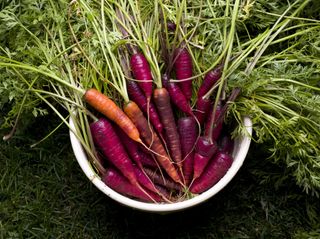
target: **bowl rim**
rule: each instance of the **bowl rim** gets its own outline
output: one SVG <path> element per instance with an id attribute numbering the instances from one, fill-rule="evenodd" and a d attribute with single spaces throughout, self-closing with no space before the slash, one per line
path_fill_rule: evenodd
<path id="1" fill-rule="evenodd" d="M 225 175 L 212 187 L 206 191 L 192 198 L 179 202 L 159 204 L 138 201 L 127 197 L 115 191 L 106 185 L 96 173 L 88 160 L 85 152 L 80 142 L 72 131 L 75 130 L 75 126 L 71 116 L 69 120 L 70 128 L 69 134 L 72 147 L 76 159 L 82 170 L 91 182 L 101 191 L 109 197 L 123 205 L 139 210 L 151 212 L 164 213 L 178 211 L 192 207 L 206 201 L 223 189 L 233 178 L 237 173 L 241 167 L 245 159 L 250 146 L 252 133 L 252 120 L 246 116 L 243 119 L 243 123 L 247 130 L 248 135 L 243 135 L 235 139 L 236 141 L 234 145 L 238 145 L 238 152 L 231 166 Z"/>

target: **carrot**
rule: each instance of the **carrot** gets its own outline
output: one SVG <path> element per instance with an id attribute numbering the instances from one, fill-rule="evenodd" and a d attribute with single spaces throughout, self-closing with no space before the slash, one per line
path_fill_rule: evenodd
<path id="1" fill-rule="evenodd" d="M 150 168 L 145 168 L 145 172 L 154 183 L 163 186 L 168 189 L 178 190 L 179 191 L 182 189 L 180 184 L 178 184 L 169 178 L 165 177 L 162 177 L 164 176 L 160 174 L 158 170 L 148 169 Z"/>
<path id="2" fill-rule="evenodd" d="M 181 147 L 180 140 L 175 121 L 170 102 L 170 97 L 168 91 L 164 88 L 158 88 L 154 90 L 154 101 L 157 107 L 161 121 L 164 127 L 166 137 L 167 137 L 170 154 L 179 167 L 181 171 L 182 167 L 181 160 L 182 162 Z"/>
<path id="3" fill-rule="evenodd" d="M 156 159 L 153 159 L 151 155 L 146 153 L 139 149 L 138 153 L 139 153 L 141 159 L 141 163 L 145 169 L 145 167 L 147 167 L 154 168 L 152 169 L 158 168 L 158 166 L 155 160 Z"/>
<path id="4" fill-rule="evenodd" d="M 153 151 L 157 153 L 155 156 L 157 160 L 162 167 L 175 182 L 181 183 L 180 178 L 174 166 L 166 152 L 165 149 L 156 133 L 154 132 L 152 127 L 149 127 L 146 119 L 136 103 L 130 102 L 124 106 L 124 111 L 140 131 L 142 137 L 146 143 L 150 146 Z"/>
<path id="5" fill-rule="evenodd" d="M 175 23 L 171 21 L 167 21 L 167 25 L 168 31 L 173 32 L 176 30 L 176 24 Z"/>
<path id="6" fill-rule="evenodd" d="M 224 135 L 220 138 L 219 143 L 219 151 L 229 154 L 233 154 L 232 153 L 234 146 L 234 141 L 231 137 L 230 135 Z"/>
<path id="7" fill-rule="evenodd" d="M 213 109 L 211 109 L 209 116 L 207 119 L 205 126 L 205 130 L 204 134 L 209 137 L 210 137 L 212 141 L 216 141 L 220 135 L 221 132 L 223 127 L 223 120 L 220 120 L 218 123 L 217 120 L 220 116 L 222 112 L 222 106 L 220 102 L 217 106 L 214 117 L 213 121 L 212 119 L 213 115 Z M 214 124 L 214 127 L 211 125 Z"/>
<path id="8" fill-rule="evenodd" d="M 131 159 L 133 160 L 135 164 L 137 164 L 139 168 L 143 168 L 142 162 L 141 155 L 139 152 L 139 147 L 138 143 L 134 141 L 130 138 L 118 127 L 117 129 L 116 127 L 116 132 L 119 137 L 121 140 L 123 145 Z"/>
<path id="9" fill-rule="evenodd" d="M 211 102 L 210 99 L 205 98 L 201 97 L 200 96 L 197 100 L 196 105 L 196 109 L 194 114 L 200 124 L 204 123 L 205 120 L 209 112 L 210 106 L 211 106 Z"/>
<path id="10" fill-rule="evenodd" d="M 220 152 L 215 155 L 215 156 L 209 163 L 208 165 L 201 176 L 194 181 L 190 188 L 190 191 L 195 194 L 198 194 L 203 192 L 207 190 L 213 186 L 225 175 L 232 164 L 233 160 L 233 159 L 230 155 Z"/>
<path id="11" fill-rule="evenodd" d="M 86 102 L 99 112 L 106 116 L 106 117 L 114 122 L 132 139 L 137 142 L 141 142 L 140 136 L 138 130 L 132 122 L 120 108 L 109 98 L 108 97 L 97 90 L 92 88 L 92 89 L 87 90 L 84 95 L 84 98 Z"/>
<path id="12" fill-rule="evenodd" d="M 143 54 L 138 52 L 131 56 L 130 63 L 131 68 L 133 75 L 138 81 L 138 83 L 141 88 L 144 92 L 148 100 L 150 100 L 152 93 L 152 76 L 149 64 L 147 60 Z"/>
<path id="13" fill-rule="evenodd" d="M 107 186 L 121 194 L 132 197 L 148 202 L 160 202 L 162 201 L 161 197 L 149 191 L 147 195 L 141 188 L 136 187 L 129 182 L 122 174 L 115 169 L 113 168 L 109 168 L 105 174 L 103 175 L 102 180 Z"/>
<path id="14" fill-rule="evenodd" d="M 115 167 L 119 169 L 122 174 L 134 185 L 139 185 L 134 171 L 132 162 L 126 152 L 123 146 L 112 125 L 108 120 L 104 118 L 100 118 L 99 120 L 90 124 L 90 128 L 92 136 L 94 143 L 103 154 Z"/>
<path id="15" fill-rule="evenodd" d="M 167 90 L 169 94 L 171 100 L 173 104 L 177 106 L 181 111 L 189 115 L 193 115 L 192 110 L 190 104 L 189 105 L 188 101 L 180 88 L 176 83 L 172 82 L 171 83 L 167 74 L 164 74 L 162 78 L 162 81 L 164 86 Z"/>
<path id="16" fill-rule="evenodd" d="M 191 182 L 193 175 L 193 170 L 194 152 L 193 148 L 196 142 L 197 138 L 197 133 L 198 131 L 196 122 L 194 118 L 192 117 L 183 117 L 178 120 L 178 130 L 181 141 L 181 148 L 183 160 L 183 172 L 185 180 L 187 186 Z"/>
<path id="17" fill-rule="evenodd" d="M 177 48 L 174 53 L 175 57 L 174 64 L 174 68 L 176 75 L 177 80 L 181 80 L 180 84 L 179 84 L 187 100 L 190 100 L 192 95 L 192 81 L 190 80 L 185 80 L 187 79 L 191 77 L 192 77 L 192 59 L 189 52 L 188 52 L 187 48 L 183 47 L 184 48 Z"/>
<path id="18" fill-rule="evenodd" d="M 145 115 L 149 116 L 151 122 L 154 127 L 158 133 L 162 133 L 163 127 L 160 121 L 158 114 L 154 105 L 151 101 L 149 101 L 149 105 L 146 97 L 139 86 L 135 81 L 130 80 L 128 81 L 127 82 L 127 86 L 128 94 L 131 100 L 135 102 L 143 112 Z"/>
<path id="19" fill-rule="evenodd" d="M 199 98 L 205 95 L 215 84 L 220 78 L 222 73 L 221 71 L 222 69 L 222 65 L 221 65 L 210 71 L 206 74 L 202 83 L 197 93 Z"/>
<path id="20" fill-rule="evenodd" d="M 201 136 L 198 140 L 196 144 L 194 159 L 194 167 L 193 165 L 194 170 L 193 175 L 193 179 L 195 179 L 199 177 L 202 173 L 205 168 L 212 157 L 216 152 L 218 148 L 216 142 L 210 142 L 210 141 L 207 137 Z"/>
<path id="21" fill-rule="evenodd" d="M 151 180 L 145 173 L 142 169 L 134 165 L 134 170 L 138 180 L 140 184 L 151 191 L 156 193 L 159 194 L 159 192 L 155 187 L 154 183 Z"/>

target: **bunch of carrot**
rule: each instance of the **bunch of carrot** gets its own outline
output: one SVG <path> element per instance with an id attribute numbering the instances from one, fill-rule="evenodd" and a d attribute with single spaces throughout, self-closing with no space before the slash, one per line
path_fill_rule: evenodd
<path id="1" fill-rule="evenodd" d="M 127 65 L 122 61 L 122 65 L 128 77 L 126 84 L 129 100 L 124 105 L 122 109 L 113 101 L 105 95 L 94 89 L 87 90 L 84 96 L 85 101 L 103 115 L 91 123 L 90 129 L 95 146 L 106 161 L 102 163 L 105 169 L 101 176 L 106 185 L 120 193 L 143 201 L 160 202 L 171 202 L 183 200 L 187 196 L 199 194 L 209 189 L 223 177 L 231 165 L 233 160 L 231 154 L 233 150 L 233 142 L 228 134 L 223 129 L 223 101 L 214 109 L 214 102 L 207 93 L 219 79 L 221 74 L 221 66 L 207 73 L 197 94 L 197 103 L 193 109 L 190 104 L 192 93 L 192 60 L 187 48 L 179 48 L 174 52 L 175 60 L 172 68 L 179 83 L 171 81 L 168 71 L 162 75 L 162 87 L 154 86 L 152 73 L 148 61 L 142 52 L 134 51 Z"/>

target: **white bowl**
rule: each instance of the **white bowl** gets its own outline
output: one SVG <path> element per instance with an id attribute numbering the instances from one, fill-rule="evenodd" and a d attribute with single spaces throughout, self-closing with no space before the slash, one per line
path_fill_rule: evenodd
<path id="1" fill-rule="evenodd" d="M 252 131 L 252 122 L 249 117 L 245 117 L 243 122 L 247 129 L 248 135 L 244 135 L 235 139 L 234 145 L 233 156 L 234 160 L 231 166 L 225 175 L 212 187 L 206 191 L 190 199 L 183 201 L 170 204 L 163 204 L 147 203 L 135 200 L 122 195 L 113 190 L 104 184 L 100 177 L 96 174 L 87 158 L 86 154 L 81 144 L 70 129 L 70 137 L 73 150 L 76 158 L 82 170 L 93 184 L 106 195 L 118 202 L 124 205 L 132 208 L 150 212 L 161 213 L 167 213 L 187 209 L 204 202 L 216 194 L 228 184 L 236 174 L 242 165 L 245 159 L 250 146 Z M 73 130 L 74 128 L 74 123 L 70 117 L 70 125 Z"/>

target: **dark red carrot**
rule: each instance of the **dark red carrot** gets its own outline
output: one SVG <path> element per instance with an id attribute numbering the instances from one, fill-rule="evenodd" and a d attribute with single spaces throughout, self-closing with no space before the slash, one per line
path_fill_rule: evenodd
<path id="1" fill-rule="evenodd" d="M 194 114 L 200 124 L 204 123 L 204 122 L 207 117 L 208 116 L 210 107 L 212 104 L 211 100 L 206 98 L 201 97 L 197 99 L 196 105 L 196 109 Z"/>
<path id="2" fill-rule="evenodd" d="M 214 69 L 210 71 L 206 74 L 202 83 L 199 89 L 197 95 L 198 93 L 198 98 L 203 97 L 215 84 L 220 78 L 222 73 L 221 70 L 222 66 L 219 66 Z"/>
<path id="3" fill-rule="evenodd" d="M 128 154 L 133 161 L 133 162 L 139 166 L 139 168 L 143 168 L 143 166 L 140 152 L 139 151 L 139 147 L 138 143 L 129 138 L 120 128 L 115 127 L 116 132 L 119 137 L 121 140 L 122 144 L 126 150 Z"/>
<path id="4" fill-rule="evenodd" d="M 234 146 L 234 141 L 231 137 L 230 135 L 223 135 L 219 141 L 219 149 L 220 151 L 228 154 L 232 154 Z"/>
<path id="5" fill-rule="evenodd" d="M 137 82 L 130 80 L 128 81 L 127 82 L 127 87 L 129 98 L 136 103 L 146 116 L 147 117 L 149 116 L 151 122 L 154 127 L 158 133 L 162 133 L 163 127 L 160 121 L 158 114 L 154 105 L 152 101 L 149 102 L 149 105 L 146 97 L 139 86 Z"/>
<path id="6" fill-rule="evenodd" d="M 134 165 L 134 169 L 138 182 L 143 186 L 151 191 L 156 193 L 159 194 L 159 190 L 158 192 L 154 184 L 151 180 L 142 169 L 137 166 Z"/>
<path id="7" fill-rule="evenodd" d="M 145 94 L 146 98 L 150 100 L 152 93 L 152 76 L 149 64 L 147 60 L 143 54 L 139 52 L 133 54 L 130 59 L 130 64 L 133 75 L 138 82 L 139 85 Z"/>
<path id="8" fill-rule="evenodd" d="M 148 126 L 148 123 L 142 112 L 134 102 L 130 102 L 124 107 L 124 111 L 133 122 L 136 126 L 141 134 L 141 136 L 148 146 L 150 146 L 153 151 L 157 153 L 155 156 L 157 160 L 162 167 L 174 181 L 181 183 L 180 178 L 174 166 L 166 152 L 166 151 L 159 138 L 152 128 Z"/>
<path id="9" fill-rule="evenodd" d="M 194 169 L 193 178 L 194 179 L 198 178 L 203 172 L 208 163 L 212 157 L 216 152 L 218 148 L 216 142 L 210 142 L 210 141 L 207 137 L 201 136 L 198 140 L 196 145 L 194 158 L 194 162 L 193 169 Z"/>
<path id="10" fill-rule="evenodd" d="M 181 190 L 181 186 L 182 185 L 178 184 L 169 178 L 165 177 L 167 175 L 161 175 L 159 171 L 160 170 L 158 170 L 147 168 L 144 169 L 145 172 L 154 183 L 157 184 L 164 186 L 166 188 L 176 190 Z"/>
<path id="11" fill-rule="evenodd" d="M 110 167 L 104 175 L 103 174 L 102 180 L 107 186 L 121 194 L 126 195 L 124 196 L 129 196 L 148 202 L 154 202 L 152 201 L 160 202 L 162 201 L 161 197 L 154 193 L 148 191 L 148 195 L 140 189 L 140 188 L 133 185 L 119 172 L 115 169 L 111 168 Z"/>
<path id="12" fill-rule="evenodd" d="M 167 74 L 164 74 L 162 77 L 162 81 L 164 86 L 167 90 L 169 94 L 171 100 L 173 104 L 177 106 L 181 111 L 189 115 L 193 115 L 191 107 L 186 98 L 184 94 L 180 88 L 176 83 L 172 82 L 171 83 Z"/>
<path id="13" fill-rule="evenodd" d="M 176 24 L 175 23 L 171 21 L 167 21 L 167 25 L 168 31 L 171 31 L 172 32 L 176 30 Z"/>
<path id="14" fill-rule="evenodd" d="M 222 111 L 222 106 L 220 102 L 217 106 L 214 117 L 213 124 L 216 124 L 213 128 L 212 126 L 213 108 L 211 110 L 208 118 L 207 119 L 205 126 L 205 130 L 204 134 L 209 137 L 210 137 L 211 134 L 211 139 L 212 141 L 216 141 L 220 135 L 221 132 L 223 127 L 223 120 L 219 121 L 216 125 L 217 119 L 219 118 Z M 210 131 L 211 129 L 211 133 Z"/>
<path id="15" fill-rule="evenodd" d="M 193 149 L 197 139 L 198 130 L 196 120 L 192 117 L 183 117 L 178 120 L 178 130 L 180 138 L 181 143 L 181 147 L 183 162 L 183 172 L 185 180 L 187 186 L 191 182 L 193 175 L 193 173 L 194 149 Z"/>
<path id="16" fill-rule="evenodd" d="M 181 81 L 179 84 L 181 88 L 181 89 L 185 96 L 187 100 L 190 100 L 192 96 L 192 80 L 185 80 L 187 79 L 191 77 L 192 77 L 192 59 L 186 47 L 182 47 L 184 48 L 177 48 L 175 51 L 174 56 L 174 69 L 176 74 L 176 78 Z"/>
<path id="17" fill-rule="evenodd" d="M 158 110 L 161 121 L 164 127 L 166 137 L 168 141 L 168 145 L 170 153 L 170 154 L 181 170 L 182 172 L 182 168 L 181 161 L 182 160 L 181 153 L 181 147 L 180 140 L 172 109 L 170 102 L 170 97 L 168 91 L 164 88 L 158 88 L 154 90 L 154 101 Z"/>
<path id="18" fill-rule="evenodd" d="M 109 119 L 114 122 L 131 138 L 135 141 L 140 142 L 141 142 L 139 132 L 135 126 L 132 122 L 120 108 L 110 99 L 105 95 L 95 89 L 91 89 L 87 90 L 84 96 L 85 101 L 89 104 L 99 112 L 106 116 Z"/>
<path id="19" fill-rule="evenodd" d="M 154 158 L 153 158 L 154 156 L 149 155 L 151 154 L 146 153 L 142 150 L 139 149 L 139 151 L 141 162 L 143 166 L 143 167 L 147 167 L 154 168 L 152 169 L 158 168 L 158 166 Z"/>
<path id="20" fill-rule="evenodd" d="M 205 136 L 200 136 L 198 140 L 195 147 L 195 152 L 196 152 L 204 156 L 211 158 L 214 154 L 217 151 L 218 147 L 216 142 L 210 142 L 210 140 Z"/>
<path id="21" fill-rule="evenodd" d="M 104 118 L 100 118 L 99 120 L 90 124 L 90 128 L 92 136 L 94 143 L 97 147 L 103 154 L 115 167 L 119 169 L 122 174 L 134 185 L 139 185 L 134 171 L 132 162 L 126 152 L 122 144 L 113 127 L 109 121 Z"/>
<path id="22" fill-rule="evenodd" d="M 209 163 L 208 165 L 201 176 L 194 181 L 190 188 L 190 191 L 195 194 L 198 194 L 203 192 L 207 190 L 213 186 L 225 175 L 232 164 L 233 160 L 231 156 L 227 154 L 220 152 L 215 155 L 215 156 Z"/>

